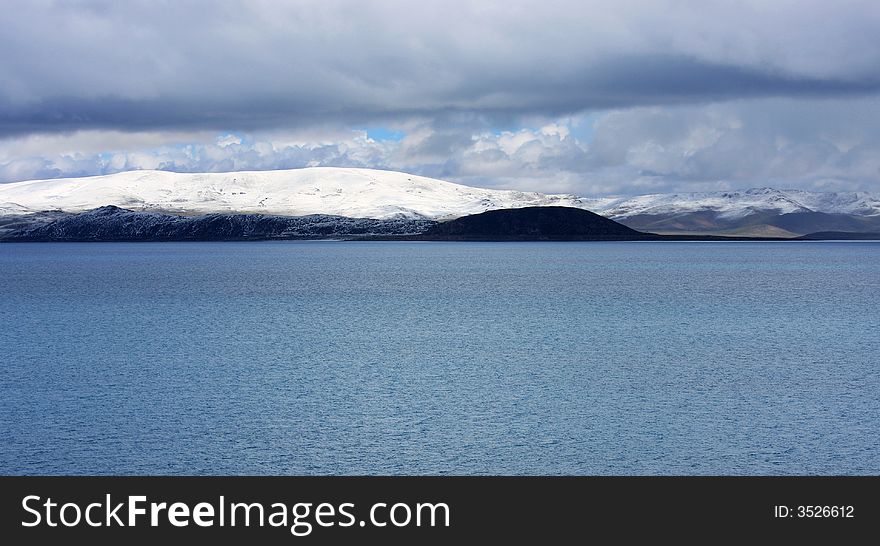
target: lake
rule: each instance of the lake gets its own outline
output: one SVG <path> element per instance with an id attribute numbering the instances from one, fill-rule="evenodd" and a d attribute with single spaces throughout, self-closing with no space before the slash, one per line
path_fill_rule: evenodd
<path id="1" fill-rule="evenodd" d="M 0 244 L 0 474 L 578 474 L 880 474 L 880 244 L 871 242 L 527 243 L 250 242 L 246 243 L 64 243 Z"/>

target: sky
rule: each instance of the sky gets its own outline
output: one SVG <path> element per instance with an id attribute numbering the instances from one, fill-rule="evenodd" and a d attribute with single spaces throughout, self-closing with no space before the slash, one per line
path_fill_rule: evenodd
<path id="1" fill-rule="evenodd" d="M 335 166 L 399 170 L 472 185 L 597 196 L 764 187 L 880 191 L 880 2 L 840 0 L 710 0 L 444 1 L 94 0 L 0 1 L 0 182 L 104 174 L 134 169 L 209 172 Z"/>

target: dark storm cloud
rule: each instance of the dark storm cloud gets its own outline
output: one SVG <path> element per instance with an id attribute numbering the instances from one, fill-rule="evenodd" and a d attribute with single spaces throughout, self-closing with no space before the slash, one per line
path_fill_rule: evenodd
<path id="1" fill-rule="evenodd" d="M 642 58 L 627 58 L 590 69 L 565 81 L 535 81 L 515 79 L 481 83 L 438 105 L 393 105 L 370 103 L 353 106 L 358 97 L 351 97 L 348 105 L 289 97 L 261 97 L 257 91 L 239 100 L 207 97 L 200 100 L 172 96 L 141 99 L 113 97 L 52 97 L 18 106 L 6 104 L 0 112 L 0 137 L 34 132 L 90 129 L 157 130 L 167 129 L 254 130 L 335 122 L 352 125 L 403 120 L 413 117 L 429 118 L 439 125 L 460 123 L 462 114 L 480 114 L 466 116 L 469 122 L 476 121 L 484 125 L 510 124 L 519 117 L 533 115 L 556 117 L 591 109 L 609 109 L 634 106 L 705 102 L 739 98 L 772 96 L 811 97 L 858 95 L 880 91 L 880 82 L 870 80 L 854 81 L 808 78 L 795 78 L 729 66 L 714 65 L 683 58 L 647 56 Z M 513 89 L 517 91 L 480 103 L 482 97 L 492 95 L 495 89 Z"/>
<path id="2" fill-rule="evenodd" d="M 609 7 L 606 2 L 426 2 L 414 10 L 410 2 L 251 2 L 224 0 L 215 2 L 1 2 L 6 16 L 0 20 L 0 136 L 85 129 L 148 130 L 251 130 L 333 123 L 346 125 L 420 118 L 442 124 L 465 114 L 488 125 L 509 123 L 523 116 L 561 116 L 580 111 L 635 106 L 706 102 L 749 97 L 787 96 L 836 97 L 880 91 L 880 49 L 875 36 L 878 10 L 874 2 L 840 2 L 831 9 L 823 2 L 618 2 Z"/>
<path id="3" fill-rule="evenodd" d="M 390 168 L 479 185 L 598 195 L 749 187 L 758 185 L 869 190 L 880 188 L 880 39 L 880 4 L 875 0 L 567 0 L 342 1 L 338 0 L 0 0 L 0 182 L 150 169 L 199 172 L 302 167 L 316 165 Z M 368 137 L 391 130 L 401 137 L 387 140 Z"/>

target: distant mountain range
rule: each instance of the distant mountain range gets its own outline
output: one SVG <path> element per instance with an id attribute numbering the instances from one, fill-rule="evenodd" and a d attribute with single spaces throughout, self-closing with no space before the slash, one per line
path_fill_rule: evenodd
<path id="1" fill-rule="evenodd" d="M 793 237 L 819 231 L 862 232 L 880 232 L 880 194 L 864 192 L 811 192 L 799 190 L 777 190 L 770 187 L 736 191 L 645 195 L 632 198 L 584 200 L 587 208 L 635 229 L 660 233 L 679 233 L 750 236 Z"/>
<path id="2" fill-rule="evenodd" d="M 664 234 L 793 237 L 819 232 L 860 233 L 880 232 L 880 194 L 861 192 L 815 192 L 763 188 L 735 191 L 646 195 L 634 197 L 585 198 L 576 196 L 478 188 L 398 172 L 363 169 L 321 167 L 289 170 L 196 174 L 155 171 L 135 171 L 95 177 L 43 180 L 0 184 L 0 237 L 48 226 L 70 233 L 99 221 L 120 223 L 122 212 L 106 206 L 121 207 L 127 212 L 154 214 L 128 218 L 127 229 L 149 230 L 146 226 L 175 225 L 174 233 L 191 229 L 193 234 L 223 216 L 245 232 L 258 222 L 247 215 L 259 214 L 262 222 L 256 232 L 280 236 L 312 233 L 318 223 L 329 233 L 406 234 L 438 222 L 494 210 L 530 207 L 571 207 L 592 211 L 636 230 Z M 72 214 L 95 211 L 76 221 Z M 327 227 L 335 222 L 340 229 Z"/>

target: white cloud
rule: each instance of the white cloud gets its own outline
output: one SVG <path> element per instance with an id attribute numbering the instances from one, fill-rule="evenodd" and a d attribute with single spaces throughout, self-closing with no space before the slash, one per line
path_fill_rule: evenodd
<path id="1" fill-rule="evenodd" d="M 0 140 L 0 179 L 7 181 L 34 178 L 101 174 L 131 169 L 161 169 L 188 172 L 278 169 L 312 166 L 351 166 L 401 170 L 478 186 L 597 195 L 739 188 L 757 186 L 876 190 L 880 185 L 880 99 L 867 98 L 856 100 L 757 100 L 693 106 L 632 108 L 587 116 L 538 121 L 533 128 L 487 132 L 476 122 L 440 126 L 423 121 L 406 125 L 403 139 L 378 141 L 369 137 L 365 131 L 331 127 L 293 132 L 229 133 L 127 133 L 88 131 L 60 136 Z"/>
<path id="2" fill-rule="evenodd" d="M 628 179 L 647 178 L 660 188 L 676 189 L 718 187 L 773 186 L 877 190 L 880 184 L 880 101 L 875 98 L 864 99 L 795 101 L 779 99 L 669 108 L 639 108 L 611 113 L 598 121 L 591 149 L 591 170 L 597 178 L 615 179 L 625 188 Z"/>
<path id="3" fill-rule="evenodd" d="M 231 145 L 240 145 L 242 142 L 241 138 L 233 134 L 227 134 L 218 137 L 216 142 L 218 146 L 224 148 Z"/>

